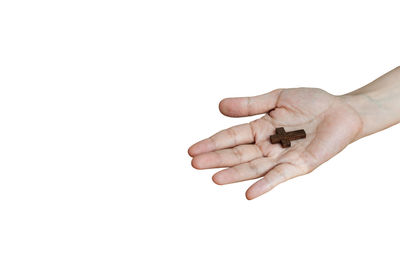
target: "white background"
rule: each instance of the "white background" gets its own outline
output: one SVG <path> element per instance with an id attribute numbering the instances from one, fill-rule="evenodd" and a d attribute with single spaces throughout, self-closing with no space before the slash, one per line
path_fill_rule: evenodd
<path id="1" fill-rule="evenodd" d="M 219 187 L 211 181 L 212 170 L 199 171 L 191 168 L 187 148 L 193 143 L 222 129 L 255 118 L 231 119 L 218 114 L 218 103 L 223 97 L 257 95 L 276 88 L 304 86 L 320 87 L 334 94 L 342 94 L 358 88 L 400 64 L 399 14 L 398 1 L 80 1 L 13 1 L 0 1 L 0 265 L 316 265 L 399 265 L 400 232 L 399 125 L 356 142 L 309 175 L 291 180 L 256 200 L 247 201 L 243 194 L 252 181 Z"/>

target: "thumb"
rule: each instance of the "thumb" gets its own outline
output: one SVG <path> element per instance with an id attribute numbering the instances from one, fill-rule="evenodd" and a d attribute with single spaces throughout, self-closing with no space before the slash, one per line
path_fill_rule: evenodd
<path id="1" fill-rule="evenodd" d="M 219 104 L 219 108 L 221 113 L 227 116 L 234 117 L 239 117 L 248 116 L 266 113 L 275 108 L 277 101 L 282 89 L 277 89 L 265 94 L 251 97 L 246 97 L 226 98 L 222 100 Z"/>

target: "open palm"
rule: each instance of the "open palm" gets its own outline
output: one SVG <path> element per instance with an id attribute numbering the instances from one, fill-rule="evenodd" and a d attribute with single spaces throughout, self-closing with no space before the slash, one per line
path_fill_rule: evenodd
<path id="1" fill-rule="evenodd" d="M 308 173 L 335 155 L 356 139 L 363 126 L 359 114 L 346 103 L 341 97 L 335 96 L 316 88 L 296 88 L 275 90 L 263 95 L 252 97 L 228 98 L 221 101 L 220 110 L 224 115 L 235 117 L 249 116 L 259 114 L 265 114 L 264 116 L 249 123 L 239 125 L 219 132 L 214 135 L 195 144 L 189 148 L 189 154 L 193 157 L 192 166 L 198 169 L 202 169 L 228 167 L 213 176 L 214 182 L 221 185 L 263 177 L 247 189 L 246 195 L 247 199 L 253 199 L 270 190 L 277 185 L 294 177 Z M 269 138 L 278 127 L 284 127 L 286 131 L 304 129 L 307 134 L 306 139 L 293 141 L 290 148 L 284 149 L 278 144 L 271 144 Z"/>

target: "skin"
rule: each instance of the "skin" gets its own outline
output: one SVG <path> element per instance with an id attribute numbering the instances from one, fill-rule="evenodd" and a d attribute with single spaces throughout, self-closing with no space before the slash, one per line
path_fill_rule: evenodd
<path id="1" fill-rule="evenodd" d="M 400 122 L 400 66 L 362 88 L 345 95 L 336 96 L 317 88 L 304 88 L 278 89 L 262 95 L 251 97 L 227 98 L 220 101 L 219 108 L 222 114 L 232 117 L 241 117 L 262 114 L 266 115 L 249 123 L 239 125 L 221 131 L 208 138 L 198 142 L 190 147 L 188 152 L 192 158 L 192 166 L 197 169 L 226 168 L 213 175 L 212 179 L 216 184 L 223 185 L 253 179 L 259 179 L 249 187 L 246 193 L 246 198 L 251 200 L 269 191 L 279 184 L 295 177 L 309 173 L 344 149 L 349 144 L 361 138 L 384 129 Z M 303 128 L 307 134 L 306 139 L 293 141 L 291 147 L 284 149 L 278 144 L 272 145 L 269 140 L 269 136 L 274 134 L 277 127 L 284 127 L 287 132 Z"/>

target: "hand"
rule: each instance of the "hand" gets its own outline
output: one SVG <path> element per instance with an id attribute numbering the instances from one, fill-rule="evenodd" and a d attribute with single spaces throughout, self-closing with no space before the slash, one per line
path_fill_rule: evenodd
<path id="1" fill-rule="evenodd" d="M 202 169 L 228 167 L 214 174 L 213 181 L 217 184 L 226 184 L 263 177 L 251 186 L 246 193 L 247 199 L 253 199 L 267 192 L 279 184 L 292 178 L 309 173 L 342 150 L 349 144 L 358 138 L 363 126 L 360 115 L 341 97 L 332 95 L 322 90 L 314 88 L 296 88 L 294 89 L 278 89 L 263 95 L 252 97 L 228 98 L 221 101 L 219 107 L 222 114 L 232 117 L 240 117 L 261 114 L 265 114 L 264 116 L 251 122 L 233 127 L 220 132 L 191 146 L 188 151 L 192 158 L 192 167 Z M 284 149 L 278 144 L 271 144 L 269 138 L 278 127 L 284 127 L 287 132 L 293 130 L 304 129 L 307 135 L 306 139 L 293 141 L 291 147 Z"/>

